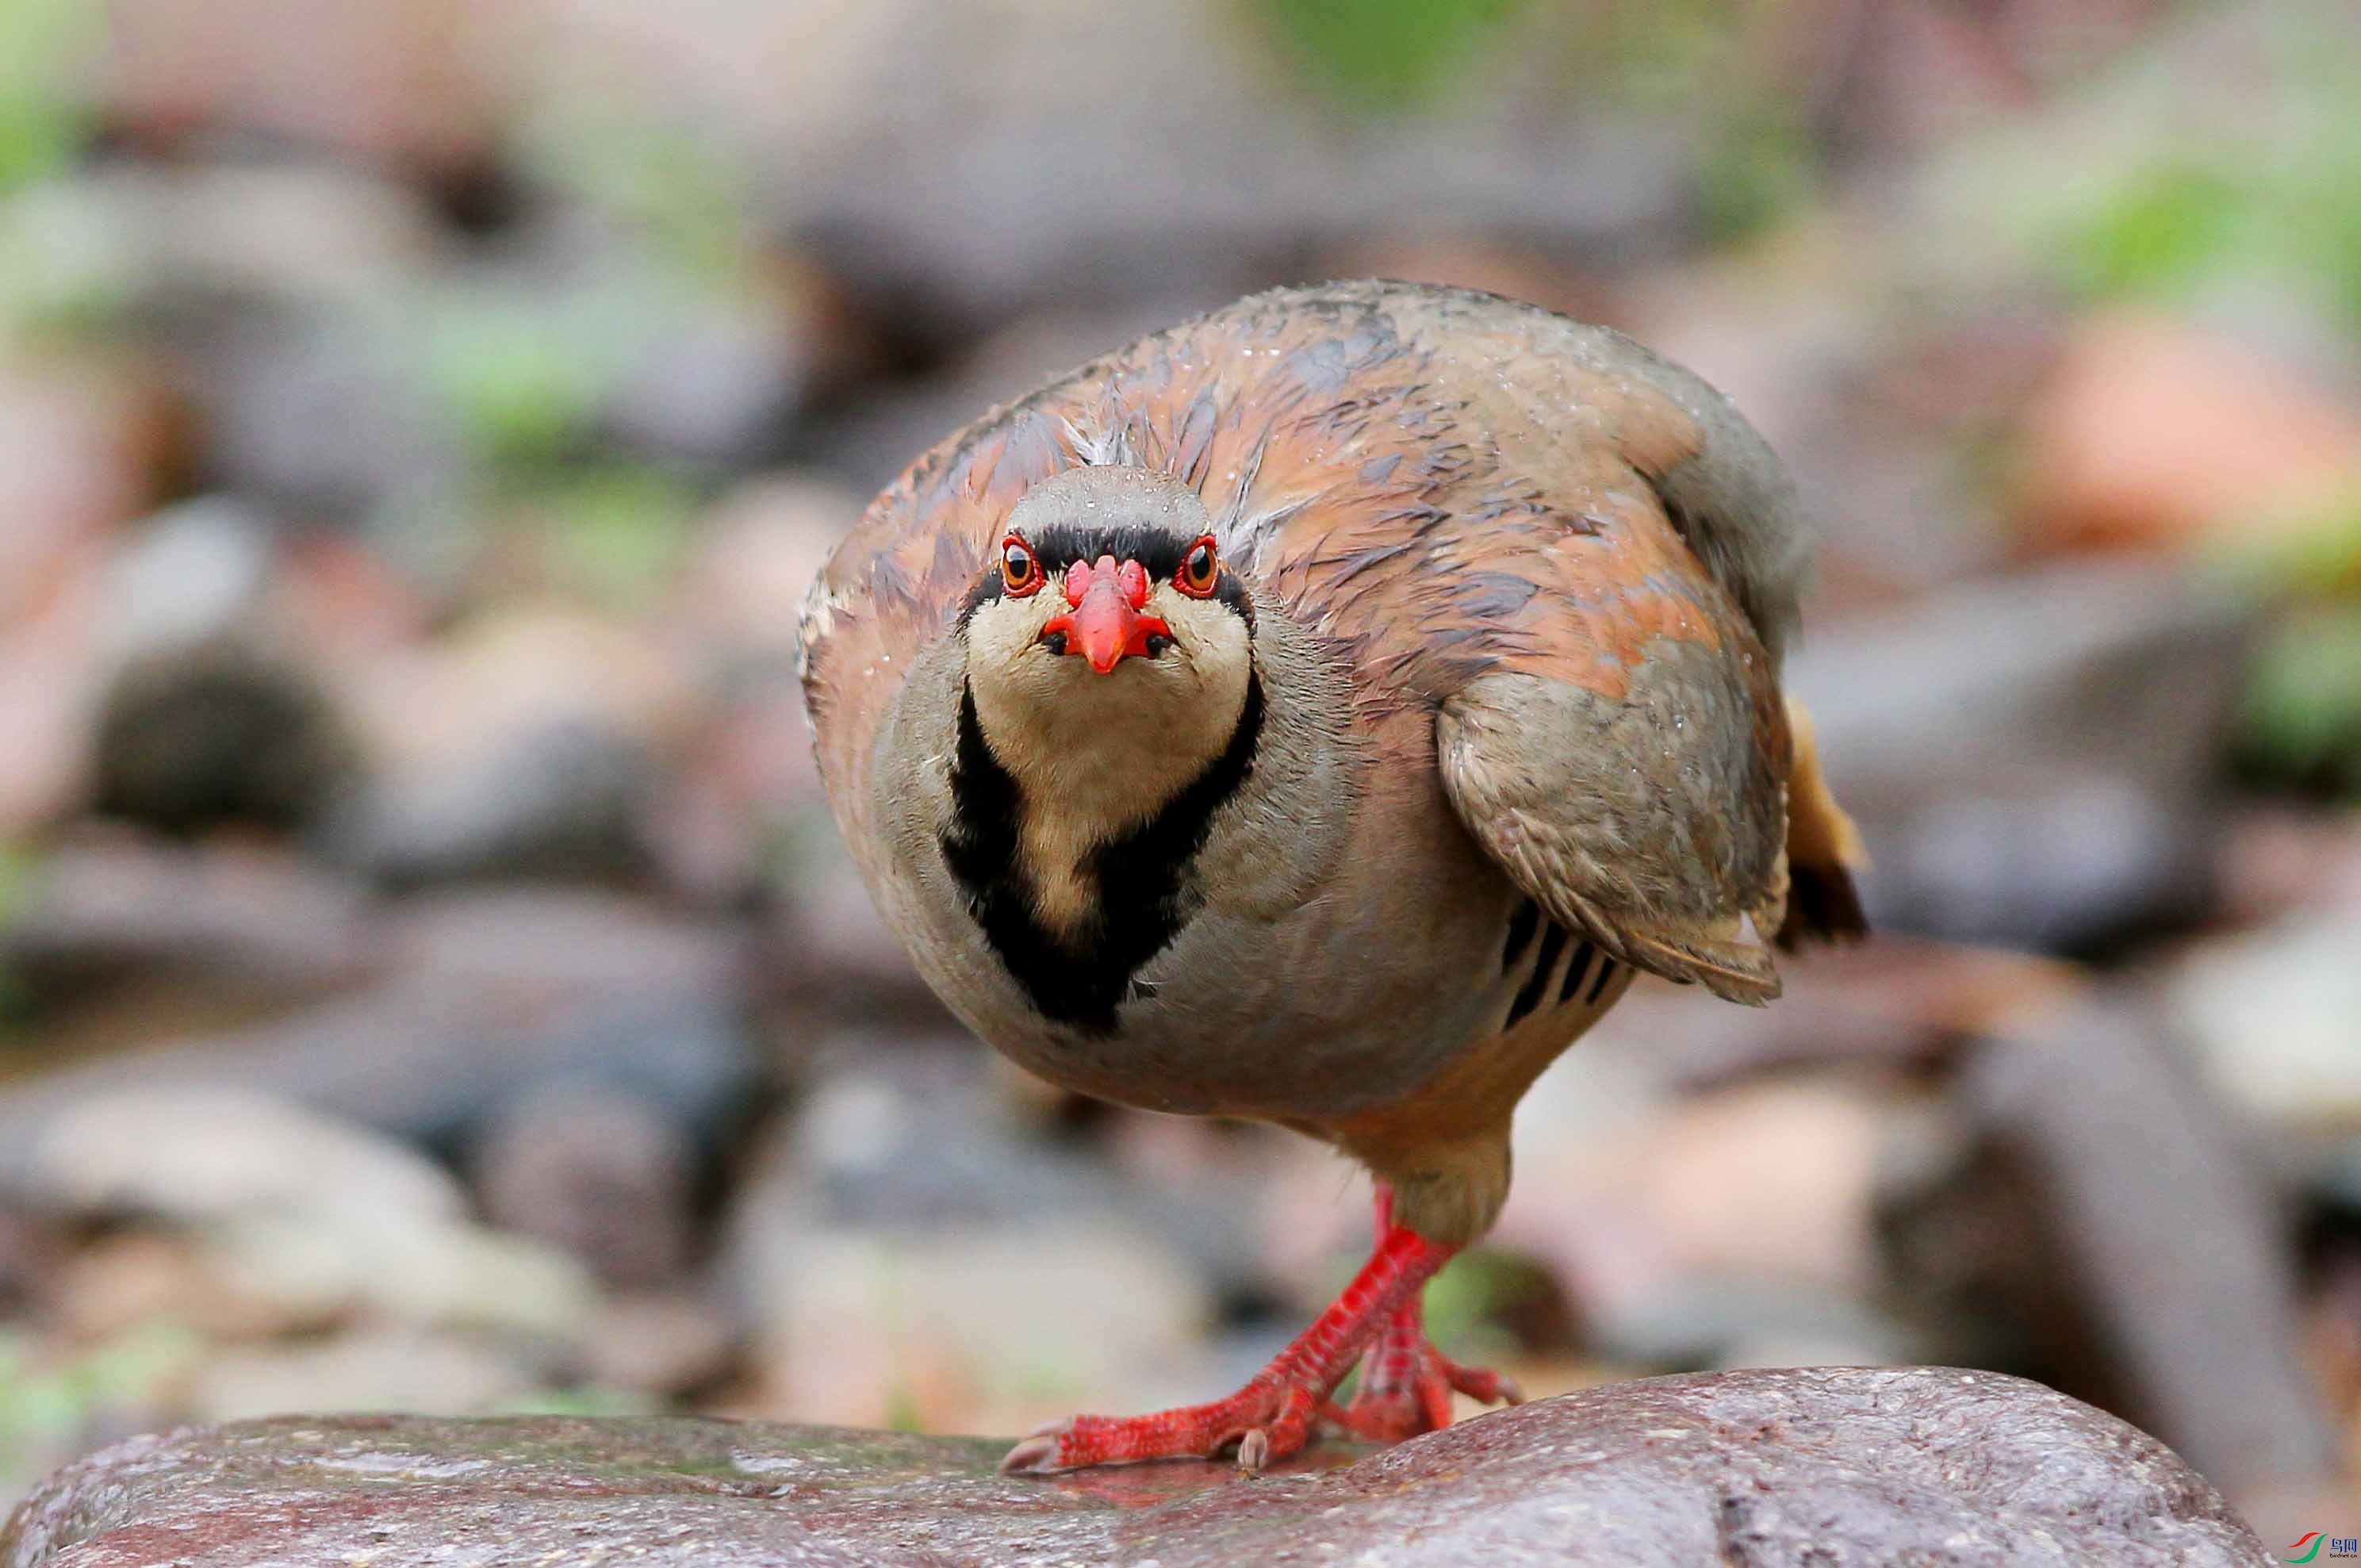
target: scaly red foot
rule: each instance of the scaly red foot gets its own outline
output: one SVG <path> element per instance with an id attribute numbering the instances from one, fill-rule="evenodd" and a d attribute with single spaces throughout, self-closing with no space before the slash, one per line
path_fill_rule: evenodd
<path id="1" fill-rule="evenodd" d="M 1042 1473 L 1165 1457 L 1213 1457 L 1235 1441 L 1240 1467 L 1252 1471 L 1301 1450 L 1311 1434 L 1312 1422 L 1354 1364 L 1407 1303 L 1414 1304 L 1424 1283 L 1449 1257 L 1453 1250 L 1424 1240 L 1404 1227 L 1387 1225 L 1368 1262 L 1320 1318 L 1234 1396 L 1207 1404 L 1130 1418 L 1080 1416 L 1042 1430 L 1015 1447 L 1000 1463 L 1003 1472 Z"/>
<path id="2" fill-rule="evenodd" d="M 1423 1334 L 1422 1303 L 1415 1297 L 1398 1310 L 1363 1361 L 1358 1387 L 1349 1406 L 1323 1405 L 1321 1416 L 1357 1438 L 1389 1443 L 1452 1425 L 1455 1390 L 1485 1403 L 1520 1404 L 1522 1393 L 1510 1377 L 1488 1370 L 1463 1366 L 1442 1354 Z"/>

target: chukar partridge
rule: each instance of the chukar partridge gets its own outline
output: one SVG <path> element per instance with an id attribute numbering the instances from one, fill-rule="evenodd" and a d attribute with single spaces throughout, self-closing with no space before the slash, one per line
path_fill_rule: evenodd
<path id="1" fill-rule="evenodd" d="M 1424 1281 L 1494 1222 L 1509 1185 L 1510 1114 L 1533 1079 L 1647 972 L 1752 1004 L 1779 993 L 1772 945 L 1860 932 L 1856 835 L 1824 787 L 1805 723 L 1779 685 L 1810 546 L 1791 488 L 1768 446 L 1713 389 L 1623 336 L 1488 294 L 1355 281 L 1263 293 L 1129 345 L 985 416 L 933 448 L 871 505 L 813 587 L 801 621 L 805 686 L 825 786 L 869 887 L 928 982 L 972 1030 L 1028 1070 L 1075 1091 L 1161 1112 L 1264 1119 L 1324 1141 L 1367 1166 L 1378 1182 L 1378 1240 L 1367 1264 L 1316 1323 L 1238 1392 L 1209 1404 L 1137 1418 L 1073 1417 L 1017 1445 L 1005 1467 L 1035 1471 L 1235 1449 L 1249 1469 L 1300 1448 L 1322 1420 L 1380 1440 L 1448 1424 L 1452 1393 L 1514 1399 L 1505 1379 L 1448 1362 L 1423 1337 L 1419 1301 Z M 1356 1362 L 1364 1374 L 1349 1406 L 1331 1398 Z"/>

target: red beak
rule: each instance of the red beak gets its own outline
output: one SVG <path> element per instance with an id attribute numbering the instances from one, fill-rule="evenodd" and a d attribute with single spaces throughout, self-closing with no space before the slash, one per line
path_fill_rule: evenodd
<path id="1" fill-rule="evenodd" d="M 1160 618 L 1139 614 L 1149 592 L 1145 570 L 1136 560 L 1118 563 L 1108 554 L 1092 566 L 1077 561 L 1069 568 L 1064 584 L 1064 595 L 1071 609 L 1045 622 L 1041 637 L 1062 636 L 1064 652 L 1084 656 L 1097 674 L 1108 674 L 1124 657 L 1149 654 L 1151 638 L 1170 641 L 1170 628 Z"/>

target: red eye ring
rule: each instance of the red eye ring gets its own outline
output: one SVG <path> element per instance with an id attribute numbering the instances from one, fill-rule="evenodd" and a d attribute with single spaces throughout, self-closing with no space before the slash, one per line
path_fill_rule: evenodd
<path id="1" fill-rule="evenodd" d="M 1001 542 L 1001 564 L 1005 590 L 1011 597 L 1027 597 L 1038 592 L 1046 581 L 1046 576 L 1038 557 L 1027 543 L 1018 535 L 1010 532 Z"/>
<path id="2" fill-rule="evenodd" d="M 1211 598 L 1219 584 L 1220 562 L 1216 539 L 1211 533 L 1199 536 L 1186 554 L 1173 579 L 1173 586 L 1180 592 L 1191 598 Z"/>

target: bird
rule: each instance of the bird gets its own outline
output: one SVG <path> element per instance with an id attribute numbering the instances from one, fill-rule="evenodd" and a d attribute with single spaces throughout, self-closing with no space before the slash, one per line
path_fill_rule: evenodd
<path id="1" fill-rule="evenodd" d="M 839 827 L 884 917 L 951 1012 L 1016 1065 L 1070 1091 L 1151 1111 L 1279 1124 L 1366 1166 L 1375 1184 L 1373 1251 L 1334 1303 L 1239 1390 L 1204 1404 L 1132 1417 L 1080 1415 L 1038 1429 L 1002 1461 L 1012 1473 L 1224 1453 L 1251 1472 L 1294 1453 L 1324 1430 L 1389 1442 L 1450 1424 L 1455 1391 L 1490 1404 L 1521 1397 L 1509 1378 L 1448 1359 L 1424 1335 L 1422 1286 L 1495 1222 L 1510 1187 L 1511 1113 L 1538 1075 L 1648 974 L 1754 1005 L 1779 994 L 1774 948 L 1862 934 L 1861 837 L 1828 790 L 1806 714 L 1780 686 L 1814 548 L 1798 495 L 1770 447 L 1720 392 L 1624 335 L 1500 296 L 1434 285 L 1358 280 L 1267 291 L 1135 342 L 984 414 L 925 453 L 871 503 L 818 575 L 802 606 L 798 659 L 818 770 Z"/>

